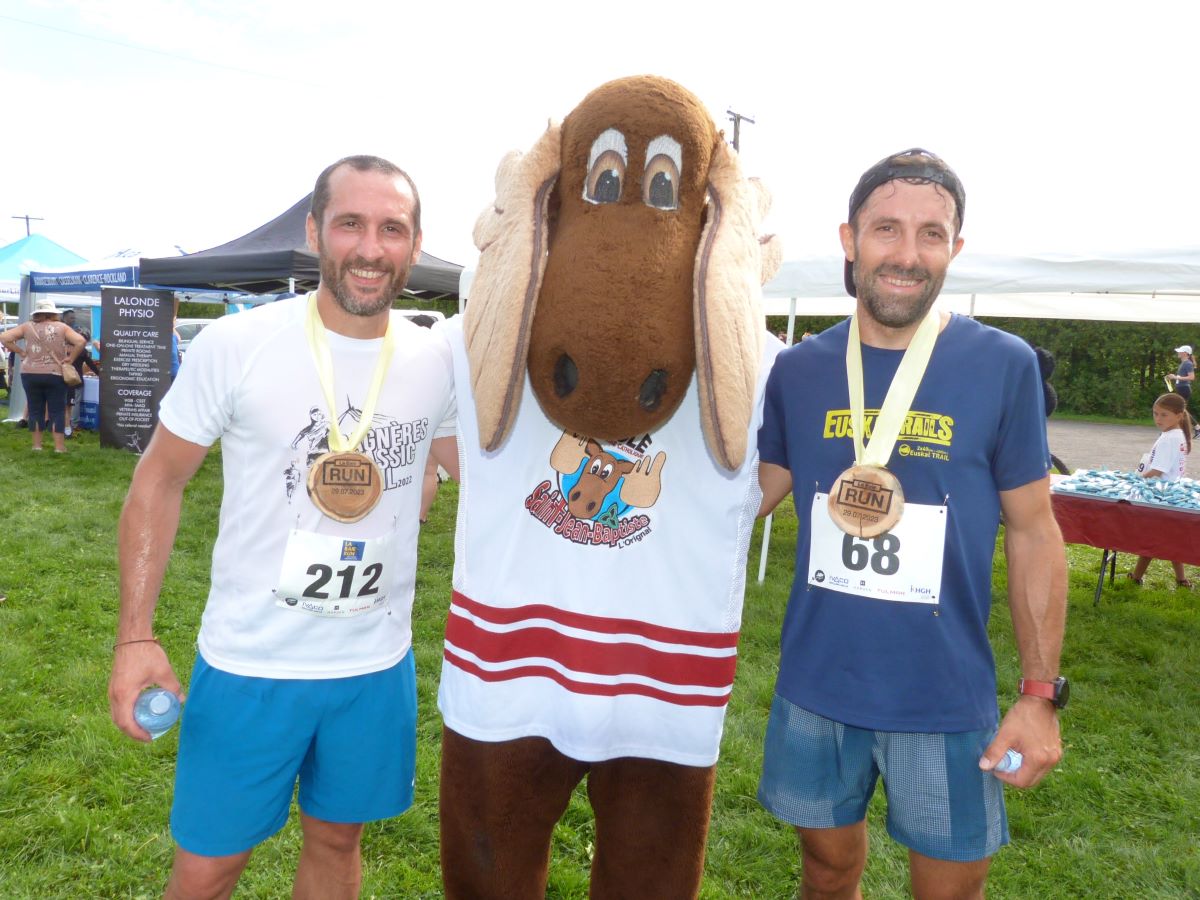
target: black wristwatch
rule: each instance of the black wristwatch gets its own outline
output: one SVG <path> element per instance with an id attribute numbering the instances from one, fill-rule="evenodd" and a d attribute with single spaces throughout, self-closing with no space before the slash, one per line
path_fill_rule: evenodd
<path id="1" fill-rule="evenodd" d="M 1023 678 L 1018 681 L 1018 694 L 1040 697 L 1049 701 L 1058 709 L 1063 709 L 1067 704 L 1070 693 L 1068 678 L 1059 675 L 1053 682 L 1040 681 Z"/>

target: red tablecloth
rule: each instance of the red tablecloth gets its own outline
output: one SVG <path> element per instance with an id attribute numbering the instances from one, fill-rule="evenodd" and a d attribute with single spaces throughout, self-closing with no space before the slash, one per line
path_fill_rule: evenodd
<path id="1" fill-rule="evenodd" d="M 1066 542 L 1196 565 L 1200 565 L 1200 514 L 1189 512 L 1135 505 L 1124 501 L 1112 502 L 1079 495 L 1051 493 L 1053 510 Z"/>

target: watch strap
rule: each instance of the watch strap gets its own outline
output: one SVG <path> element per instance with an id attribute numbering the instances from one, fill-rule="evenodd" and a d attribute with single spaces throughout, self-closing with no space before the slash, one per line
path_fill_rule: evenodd
<path id="1" fill-rule="evenodd" d="M 1055 702 L 1057 695 L 1057 686 L 1055 682 L 1040 681 L 1031 679 L 1021 678 L 1018 683 L 1018 690 L 1019 694 L 1039 697 L 1050 701 Z"/>

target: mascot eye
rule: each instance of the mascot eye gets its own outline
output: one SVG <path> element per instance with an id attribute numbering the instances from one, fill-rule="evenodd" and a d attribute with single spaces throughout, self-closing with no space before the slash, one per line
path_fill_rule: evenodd
<path id="1" fill-rule="evenodd" d="M 586 201 L 596 204 L 614 203 L 619 200 L 625 175 L 627 162 L 627 150 L 625 138 L 619 131 L 610 128 L 601 134 L 593 143 L 589 156 L 589 167 L 584 186 L 583 196 Z"/>
<path id="2" fill-rule="evenodd" d="M 679 143 L 667 135 L 663 135 L 656 138 L 649 143 L 646 156 L 647 162 L 642 181 L 643 191 L 643 202 L 649 206 L 666 210 L 677 209 L 679 202 L 679 174 L 682 166 L 681 149 Z"/>
<path id="3" fill-rule="evenodd" d="M 678 181 L 678 172 L 671 160 L 661 155 L 654 158 L 647 167 L 643 185 L 643 200 L 647 205 L 666 210 L 676 209 L 678 205 L 677 187 Z"/>
<path id="4" fill-rule="evenodd" d="M 613 466 L 611 463 L 605 465 L 600 473 L 600 476 L 603 480 L 607 481 L 613 473 Z"/>
<path id="5" fill-rule="evenodd" d="M 597 458 L 593 460 L 588 469 L 590 474 L 595 475 L 599 473 L 602 465 L 601 459 Z"/>
<path id="6" fill-rule="evenodd" d="M 590 169 L 585 187 L 585 199 L 597 204 L 614 203 L 619 200 L 625 172 L 625 161 L 614 151 L 605 151 Z"/>

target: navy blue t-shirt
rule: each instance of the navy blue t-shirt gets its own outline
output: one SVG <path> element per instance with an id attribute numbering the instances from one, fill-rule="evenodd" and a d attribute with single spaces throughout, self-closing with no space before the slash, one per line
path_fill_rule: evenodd
<path id="1" fill-rule="evenodd" d="M 990 611 L 992 566 L 1000 515 L 998 494 L 1046 477 L 1049 461 L 1041 380 L 1034 351 L 1020 339 L 956 314 L 941 333 L 888 466 L 900 480 L 908 504 L 947 505 L 946 547 L 937 604 L 869 599 L 808 584 L 810 520 L 814 491 L 828 493 L 836 476 L 854 463 L 845 361 L 849 319 L 779 355 L 769 378 L 759 442 L 760 460 L 790 468 L 799 527 L 794 580 L 783 628 L 777 692 L 800 707 L 852 726 L 892 731 L 953 732 L 990 728 L 998 721 L 994 665 L 986 627 Z M 863 346 L 867 434 L 899 364 L 903 352 Z"/>

